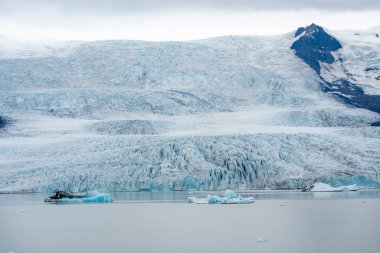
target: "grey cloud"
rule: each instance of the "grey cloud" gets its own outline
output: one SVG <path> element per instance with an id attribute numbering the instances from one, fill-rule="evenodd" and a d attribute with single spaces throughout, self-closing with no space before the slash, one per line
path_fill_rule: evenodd
<path id="1" fill-rule="evenodd" d="M 0 14 L 7 15 L 11 15 L 14 13 L 37 12 L 47 12 L 52 11 L 73 14 L 103 14 L 107 15 L 112 14 L 124 14 L 148 11 L 159 11 L 167 9 L 199 10 L 203 9 L 207 10 L 226 11 L 252 11 L 295 10 L 314 9 L 332 11 L 380 10 L 380 0 L 282 0 L 189 0 L 0 0 Z"/>

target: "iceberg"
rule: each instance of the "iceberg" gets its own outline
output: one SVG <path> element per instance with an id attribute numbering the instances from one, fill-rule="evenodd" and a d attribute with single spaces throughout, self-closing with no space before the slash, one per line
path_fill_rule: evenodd
<path id="1" fill-rule="evenodd" d="M 217 195 L 212 195 L 208 194 L 207 198 L 189 197 L 188 199 L 189 203 L 202 204 L 249 204 L 255 202 L 255 199 L 252 197 L 242 197 L 241 195 L 237 196 L 232 190 L 226 190 L 223 198 Z"/>
<path id="2" fill-rule="evenodd" d="M 333 187 L 331 185 L 319 182 L 313 184 L 313 186 L 309 188 L 309 191 L 314 192 L 335 192 L 352 191 L 357 191 L 360 189 L 356 184 L 350 185 L 345 186 Z"/>
<path id="3" fill-rule="evenodd" d="M 57 199 L 52 196 L 47 199 L 45 199 L 45 202 L 54 203 L 70 204 L 79 203 L 108 203 L 112 202 L 111 194 L 107 193 L 100 193 L 96 191 L 92 191 L 83 194 L 66 196 Z"/>
<path id="4" fill-rule="evenodd" d="M 331 177 L 323 178 L 322 182 L 330 185 L 336 187 L 348 185 L 356 185 L 361 188 L 372 189 L 380 189 L 380 184 L 378 181 L 362 176 L 360 176 L 356 175 L 358 176 L 344 177 Z"/>

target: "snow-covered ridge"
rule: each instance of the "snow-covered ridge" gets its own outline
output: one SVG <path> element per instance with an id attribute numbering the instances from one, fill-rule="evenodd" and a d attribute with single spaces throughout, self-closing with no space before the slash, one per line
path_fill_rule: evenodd
<path id="1" fill-rule="evenodd" d="M 348 104 L 361 108 L 365 108 L 375 112 L 380 113 L 380 96 L 366 93 L 363 88 L 370 82 L 372 83 L 372 89 L 378 90 L 377 86 L 380 81 L 380 76 L 377 76 L 378 66 L 365 67 L 364 71 L 372 74 L 365 77 L 371 81 L 367 81 L 357 75 L 359 66 L 355 66 L 353 70 L 346 67 L 347 63 L 351 59 L 344 56 L 344 50 L 347 50 L 347 45 L 343 46 L 337 39 L 323 28 L 313 24 L 307 27 L 299 28 L 295 34 L 295 40 L 291 47 L 295 52 L 295 54 L 313 69 L 320 78 L 323 83 L 322 90 L 335 96 Z M 354 62 L 364 62 L 368 66 L 371 55 L 365 55 L 360 59 L 354 59 Z M 374 40 L 378 43 L 379 38 L 378 34 L 371 33 L 371 38 L 366 38 L 370 40 Z M 376 50 L 371 47 L 366 47 L 367 51 L 372 51 L 376 56 Z M 365 51 L 364 49 L 359 51 L 361 55 Z M 360 36 L 360 33 L 355 33 L 355 36 Z M 364 39 L 359 42 L 364 43 Z"/>
<path id="2" fill-rule="evenodd" d="M 376 113 L 347 105 L 321 90 L 321 78 L 304 62 L 296 56 L 290 47 L 294 41 L 293 33 L 276 36 L 231 36 L 197 41 L 175 42 L 111 41 L 61 43 L 47 46 L 15 46 L 0 40 L 0 118 L 12 119 L 6 128 L 0 131 L 0 191 L 102 190 L 167 190 L 244 188 L 249 189 L 299 189 L 319 179 L 346 180 L 364 177 L 373 187 L 377 187 L 379 162 L 380 134 L 378 129 L 368 126 L 373 122 L 380 121 L 380 116 Z M 343 50 L 352 42 L 348 42 L 343 44 Z"/>
<path id="3" fill-rule="evenodd" d="M 325 79 L 331 82 L 338 79 L 345 79 L 363 88 L 366 93 L 373 95 L 380 95 L 380 35 L 374 32 L 358 31 L 333 31 L 332 33 L 339 38 L 343 45 L 343 48 L 336 53 L 335 58 L 340 60 L 329 66 L 325 66 L 322 75 Z"/>

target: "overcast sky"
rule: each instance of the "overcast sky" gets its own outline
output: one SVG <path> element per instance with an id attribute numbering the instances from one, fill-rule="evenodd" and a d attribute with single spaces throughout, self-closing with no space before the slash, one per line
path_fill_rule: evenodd
<path id="1" fill-rule="evenodd" d="M 380 25 L 380 0 L 235 0 L 90 0 L 0 0 L 0 34 L 16 39 L 33 40 L 45 39 L 68 40 L 129 39 L 158 40 L 181 40 L 194 39 L 233 34 L 237 35 L 270 34 L 285 33 L 314 22 L 330 29 L 364 29 Z"/>

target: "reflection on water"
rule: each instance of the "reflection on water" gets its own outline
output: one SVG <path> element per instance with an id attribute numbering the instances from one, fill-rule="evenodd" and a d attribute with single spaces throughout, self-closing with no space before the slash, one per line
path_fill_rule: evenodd
<path id="1" fill-rule="evenodd" d="M 353 199 L 380 198 L 380 190 L 360 190 L 362 191 L 350 192 L 311 192 L 289 191 L 237 191 L 236 193 L 245 196 L 252 196 L 257 200 L 302 200 L 325 199 Z M 207 194 L 214 194 L 223 195 L 223 191 L 215 191 L 211 192 L 207 191 L 176 191 L 172 192 L 110 192 L 115 203 L 183 203 L 187 202 L 187 198 L 191 196 L 201 197 L 203 198 L 207 196 Z M 29 193 L 27 194 L 0 194 L 0 206 L 33 205 L 43 204 L 45 199 L 52 195 L 48 193 Z"/>

